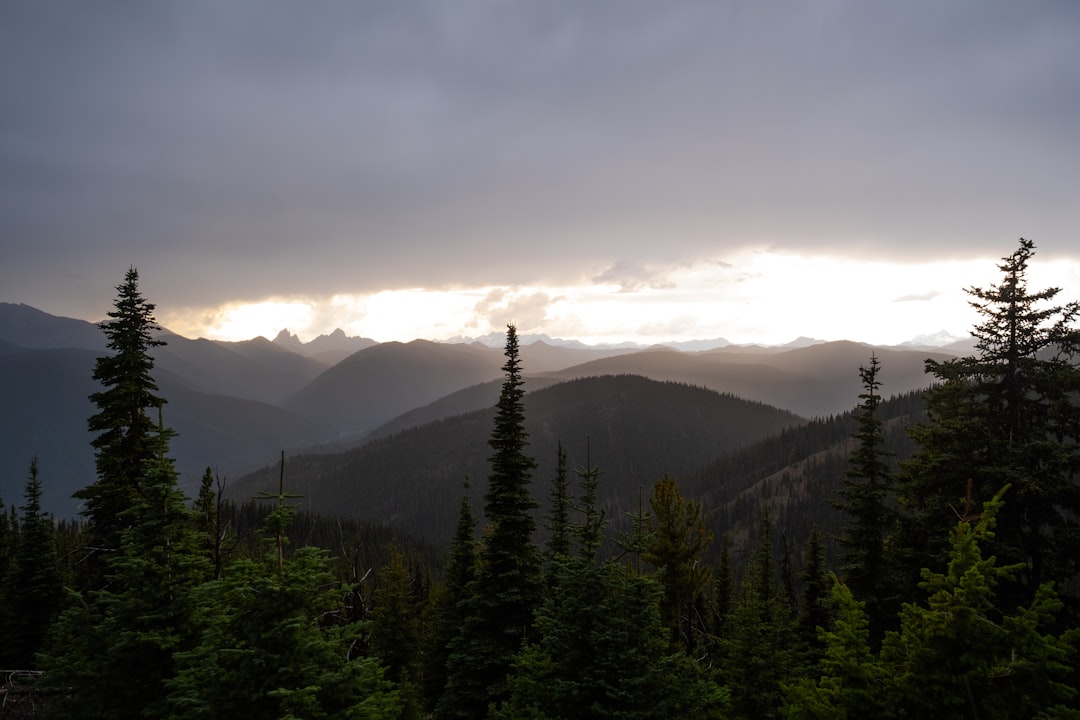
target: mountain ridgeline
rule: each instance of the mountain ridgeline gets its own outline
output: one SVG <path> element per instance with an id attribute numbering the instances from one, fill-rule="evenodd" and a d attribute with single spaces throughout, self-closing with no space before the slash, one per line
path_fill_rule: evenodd
<path id="1" fill-rule="evenodd" d="M 307 508 L 354 513 L 408 531 L 417 527 L 434 542 L 442 542 L 463 481 L 484 482 L 488 452 L 483 435 L 499 390 L 500 350 L 479 344 L 376 343 L 335 333 L 304 345 L 288 334 L 242 342 L 192 340 L 164 331 L 157 335 L 167 344 L 153 348 L 166 421 L 178 434 L 172 445 L 182 487 L 192 494 L 206 466 L 229 480 L 229 495 L 240 501 L 258 489 L 282 449 L 288 454 L 288 483 L 303 492 Z M 887 390 L 908 393 L 926 384 L 920 369 L 927 358 L 946 359 L 948 354 L 838 342 L 789 349 L 728 347 L 704 352 L 567 347 L 538 342 L 522 347 L 533 455 L 538 459 L 537 487 L 548 483 L 558 441 L 568 449 L 573 468 L 585 464 L 588 442 L 592 461 L 604 471 L 603 494 L 616 524 L 637 507 L 639 488 L 648 488 L 663 472 L 690 481 L 706 465 L 815 418 L 828 418 L 853 408 L 858 390 L 857 368 L 874 352 L 883 360 Z M 95 386 L 90 371 L 103 350 L 100 330 L 91 323 L 53 316 L 23 305 L 0 304 L 0 425 L 0 497 L 14 495 L 31 457 L 38 456 L 44 478 L 43 505 L 58 516 L 72 516 L 79 508 L 70 495 L 93 478 L 93 458 L 86 423 Z M 430 505 L 431 521 L 416 521 Z M 344 355 L 335 365 L 325 360 Z"/>

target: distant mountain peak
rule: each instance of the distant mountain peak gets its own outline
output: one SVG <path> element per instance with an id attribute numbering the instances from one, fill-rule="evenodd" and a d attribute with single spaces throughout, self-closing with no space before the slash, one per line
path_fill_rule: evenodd
<path id="1" fill-rule="evenodd" d="M 900 344 L 903 346 L 926 347 L 942 347 L 968 340 L 969 336 L 957 336 L 944 329 L 942 329 L 934 333 L 919 335 Z"/>
<path id="2" fill-rule="evenodd" d="M 275 337 L 273 340 L 274 343 L 280 345 L 293 349 L 299 349 L 303 344 L 297 335 L 292 333 L 287 328 L 281 330 Z"/>

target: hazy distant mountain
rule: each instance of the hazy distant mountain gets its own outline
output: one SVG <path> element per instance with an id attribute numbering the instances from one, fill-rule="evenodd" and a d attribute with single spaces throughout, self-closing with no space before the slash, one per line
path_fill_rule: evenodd
<path id="1" fill-rule="evenodd" d="M 379 343 L 369 338 L 348 336 L 339 328 L 328 335 L 320 335 L 306 343 L 302 342 L 297 335 L 291 333 L 286 329 L 281 330 L 274 339 L 273 343 L 291 351 L 313 358 L 330 366 L 336 364 L 350 355 Z"/>
<path id="2" fill-rule="evenodd" d="M 808 418 L 844 412 L 857 404 L 860 388 L 859 367 L 868 363 L 873 352 L 881 362 L 882 391 L 886 396 L 928 386 L 929 382 L 924 372 L 925 358 L 946 359 L 952 355 L 880 348 L 845 341 L 811 345 L 790 350 L 743 352 L 731 347 L 700 353 L 684 353 L 668 350 L 651 350 L 593 361 L 553 373 L 554 377 L 569 378 L 605 374 L 634 373 L 655 379 L 690 383 L 786 409 Z"/>
<path id="3" fill-rule="evenodd" d="M 584 378 L 535 390 L 524 396 L 526 425 L 530 438 L 528 452 L 540 464 L 533 476 L 532 496 L 543 504 L 547 496 L 559 441 L 563 442 L 571 469 L 584 466 L 588 460 L 602 470 L 601 495 L 611 521 L 618 522 L 629 511 L 637 511 L 638 488 L 648 488 L 666 472 L 678 478 L 720 455 L 804 422 L 789 412 L 680 383 L 663 383 L 633 375 Z M 314 511 L 385 523 L 406 533 L 443 545 L 450 537 L 465 478 L 470 479 L 475 510 L 480 513 L 488 475 L 493 407 L 486 408 L 389 435 L 340 454 L 289 457 L 284 475 L 288 489 L 303 496 L 301 506 Z M 269 463 L 265 469 L 239 480 L 229 491 L 233 497 L 247 497 L 276 483 L 276 467 Z"/>
<path id="4" fill-rule="evenodd" d="M 157 366 L 177 374 L 194 390 L 214 394 L 230 395 L 245 399 L 275 404 L 297 391 L 327 369 L 327 365 L 316 360 L 286 350 L 263 338 L 240 342 L 211 341 L 204 339 L 191 340 L 171 333 L 160 337 L 166 344 L 152 351 Z"/>
<path id="5" fill-rule="evenodd" d="M 56 316 L 46 313 L 24 304 L 0 303 L 0 339 L 25 348 L 81 348 L 103 351 L 105 347 L 105 338 L 98 325 L 86 321 Z"/>
<path id="6" fill-rule="evenodd" d="M 361 435 L 409 410 L 429 403 L 461 388 L 499 377 L 504 356 L 495 350 L 478 345 L 444 344 L 418 340 L 408 343 L 382 343 L 357 352 L 326 371 L 283 403 L 284 407 L 336 428 L 338 435 Z"/>
<path id="7" fill-rule="evenodd" d="M 95 472 L 87 420 L 96 410 L 88 396 L 101 389 L 91 377 L 98 352 L 81 348 L 24 349 L 0 355 L 0 496 L 8 505 L 19 503 L 32 458 L 38 458 L 43 486 L 43 506 L 61 516 L 72 516 L 79 507 L 70 494 L 94 480 Z M 170 447 L 185 488 L 194 488 L 207 465 L 231 476 L 250 470 L 283 449 L 295 449 L 319 442 L 331 433 L 326 427 L 269 404 L 193 391 L 178 375 L 159 367 L 154 373 L 166 402 L 164 413 L 165 424 L 179 433 Z"/>

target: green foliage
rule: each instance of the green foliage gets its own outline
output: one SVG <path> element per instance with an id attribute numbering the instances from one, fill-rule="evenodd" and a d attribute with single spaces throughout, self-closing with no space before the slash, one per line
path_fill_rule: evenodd
<path id="1" fill-rule="evenodd" d="M 194 640 L 192 626 L 192 591 L 206 577 L 207 563 L 201 552 L 192 514 L 177 486 L 171 462 L 162 458 L 148 463 L 134 506 L 123 515 L 127 526 L 121 534 L 120 551 L 107 559 L 106 588 L 90 592 L 85 601 L 78 595 L 61 616 L 59 638 L 50 642 L 50 650 L 43 656 L 47 685 L 64 691 L 51 710 L 57 717 L 99 717 L 130 718 L 164 715 L 164 682 L 174 675 L 173 653 L 187 650 Z M 94 622 L 94 631 L 72 641 L 69 636 L 87 622 Z"/>
<path id="2" fill-rule="evenodd" d="M 420 717 L 422 712 L 422 690 L 416 679 L 420 677 L 421 617 L 424 603 L 417 588 L 418 580 L 406 565 L 404 556 L 398 547 L 392 546 L 390 561 L 376 573 L 370 620 L 369 644 L 371 651 L 386 669 L 386 677 L 395 683 L 406 707 L 404 717 Z"/>
<path id="3" fill-rule="evenodd" d="M 99 410 L 87 420 L 89 431 L 97 434 L 91 443 L 95 450 L 97 481 L 73 494 L 84 502 L 83 514 L 88 520 L 92 544 L 102 552 L 116 552 L 120 546 L 120 536 L 125 526 L 126 512 L 137 502 L 144 466 L 158 456 L 160 449 L 154 421 L 146 412 L 149 408 L 160 408 L 164 402 L 151 375 L 154 365 L 150 350 L 165 343 L 152 337 L 152 331 L 158 330 L 153 312 L 155 306 L 144 299 L 139 291 L 137 270 L 132 267 L 127 272 L 123 283 L 116 287 L 118 294 L 108 320 L 100 324 L 108 339 L 107 346 L 113 354 L 98 358 L 93 375 L 104 389 L 89 397 Z"/>
<path id="4" fill-rule="evenodd" d="M 857 410 L 857 428 L 853 436 L 856 446 L 849 459 L 849 468 L 842 487 L 836 492 L 840 499 L 835 504 L 845 515 L 847 521 L 839 537 L 842 548 L 841 575 L 853 594 L 865 603 L 870 619 L 872 641 L 876 645 L 880 644 L 889 611 L 895 613 L 896 607 L 889 564 L 885 556 L 886 537 L 894 527 L 896 520 L 893 473 L 890 465 L 883 424 L 877 413 L 881 403 L 879 374 L 880 362 L 873 354 L 868 365 L 859 369 L 864 391 L 859 396 L 861 402 Z"/>
<path id="5" fill-rule="evenodd" d="M 702 562 L 702 556 L 712 541 L 712 533 L 705 528 L 702 517 L 702 507 L 700 503 L 684 499 L 680 494 L 673 479 L 666 475 L 654 485 L 650 504 L 652 511 L 650 518 L 651 540 L 642 558 L 654 567 L 664 592 L 661 600 L 660 611 L 664 625 L 669 628 L 670 640 L 674 645 L 689 649 L 696 647 L 707 632 L 701 605 L 702 594 L 712 584 L 708 566 Z"/>
<path id="6" fill-rule="evenodd" d="M 568 488 L 568 477 L 566 453 L 560 440 L 557 450 L 556 467 L 549 498 L 548 527 L 548 539 L 545 555 L 549 569 L 553 562 L 560 557 L 569 555 L 571 547 L 570 507 L 570 498 Z"/>
<path id="7" fill-rule="evenodd" d="M 1061 289 L 1027 290 L 1026 275 L 1035 244 L 1021 238 L 1019 248 L 1000 263 L 1001 285 L 967 289 L 983 321 L 973 329 L 978 355 L 941 362 L 928 362 L 927 369 L 939 382 L 928 394 L 929 422 L 912 430 L 920 450 L 902 472 L 901 498 L 910 516 L 906 539 L 916 550 L 908 559 L 909 580 L 925 557 L 945 559 L 947 548 L 942 541 L 965 498 L 970 480 L 973 500 L 981 504 L 1007 483 L 1013 486 L 1012 496 L 998 519 L 998 530 L 987 546 L 1004 564 L 1021 563 L 1016 581 L 1001 588 L 998 601 L 1013 609 L 1029 601 L 1044 581 L 1055 581 L 1063 591 L 1074 583 L 1080 561 L 1080 536 L 1073 528 L 1080 509 L 1080 407 L 1075 400 L 1080 392 L 1080 367 L 1076 363 L 1080 334 L 1073 326 L 1080 312 L 1080 302 L 1049 306 Z"/>
<path id="8" fill-rule="evenodd" d="M 528 435 L 524 428 L 523 392 L 516 329 L 510 324 L 507 331 L 505 376 L 489 443 L 493 450 L 488 490 L 485 496 L 485 514 L 489 523 L 479 557 L 478 571 L 469 589 L 469 597 L 462 602 L 463 614 L 461 633 L 448 658 L 449 676 L 446 689 L 439 705 L 439 717 L 484 718 L 488 702 L 498 702 L 506 697 L 506 677 L 512 662 L 528 632 L 541 595 L 541 554 L 532 538 L 535 527 L 532 511 L 537 507 L 528 491 L 535 462 L 524 453 Z"/>
<path id="9" fill-rule="evenodd" d="M 894 717 L 893 698 L 885 693 L 891 678 L 871 650 L 869 642 L 869 625 L 862 602 L 856 600 L 848 587 L 833 576 L 832 597 L 836 610 L 836 619 L 830 629 L 821 628 L 821 641 L 825 649 L 819 665 L 820 678 L 802 678 L 784 686 L 784 716 L 793 720 L 849 720 Z"/>
<path id="10" fill-rule="evenodd" d="M 264 562 L 237 561 L 228 568 L 221 579 L 203 584 L 196 593 L 198 641 L 193 649 L 177 654 L 177 676 L 168 682 L 170 711 L 178 718 L 245 718 L 273 720 L 280 718 L 330 719 L 337 718 L 397 718 L 401 710 L 400 698 L 375 658 L 356 657 L 352 651 L 361 633 L 357 624 L 321 626 L 322 620 L 340 607 L 340 586 L 333 581 L 325 552 L 314 548 L 302 548 L 278 569 L 276 554 Z"/>
<path id="11" fill-rule="evenodd" d="M 598 493 L 599 481 L 603 472 L 591 462 L 591 442 L 587 440 L 585 465 L 576 470 L 579 480 L 581 495 L 578 502 L 574 506 L 582 516 L 580 523 L 573 528 L 578 539 L 579 553 L 584 560 L 591 561 L 595 558 L 603 542 L 605 522 L 605 511 L 598 506 Z"/>
<path id="12" fill-rule="evenodd" d="M 868 643 L 868 626 L 863 607 L 846 588 L 837 585 L 833 593 L 840 611 L 834 630 L 823 635 L 827 647 L 818 681 L 805 680 L 788 685 L 786 715 L 792 718 L 1021 718 L 1075 716 L 1067 707 L 1077 694 L 1066 682 L 1073 669 L 1077 629 L 1056 635 L 1049 631 L 1062 606 L 1049 585 L 1039 587 L 1031 604 L 1002 615 L 994 593 L 1000 582 L 1013 576 L 1018 566 L 998 566 L 995 557 L 983 557 L 980 545 L 990 539 L 1001 506 L 1000 494 L 985 505 L 981 519 L 958 522 L 952 537 L 950 560 L 945 572 L 923 571 L 922 586 L 928 597 L 924 603 L 906 603 L 900 612 L 899 630 L 886 634 L 879 656 L 875 657 Z"/>
<path id="13" fill-rule="evenodd" d="M 468 481 L 460 505 L 457 526 L 450 550 L 450 557 L 445 576 L 445 585 L 433 600 L 434 615 L 430 623 L 430 635 L 425 638 L 426 651 L 424 658 L 424 693 L 428 709 L 433 709 L 440 699 L 448 679 L 447 669 L 451 651 L 461 652 L 461 630 L 465 613 L 464 606 L 469 597 L 469 589 L 476 573 L 477 554 L 475 534 L 475 519 L 473 515 Z"/>
<path id="14" fill-rule="evenodd" d="M 48 629 L 60 610 L 63 594 L 54 527 L 50 516 L 41 511 L 41 497 L 42 487 L 36 458 L 31 461 L 29 478 L 26 484 L 18 535 L 14 537 L 14 546 L 9 567 L 0 579 L 5 587 L 3 644 L 0 648 L 0 668 L 29 669 L 36 667 L 34 655 L 41 648 Z M 0 521 L 6 524 L 7 517 Z"/>
<path id="15" fill-rule="evenodd" d="M 565 558 L 559 565 L 559 597 L 549 596 L 538 612 L 535 630 L 540 639 L 526 646 L 516 660 L 510 683 L 510 698 L 491 717 L 508 720 L 522 718 L 573 720 L 579 718 L 720 718 L 725 694 L 700 666 L 679 650 L 672 651 L 659 613 L 660 585 L 650 577 L 638 575 L 612 560 L 596 565 L 581 557 Z"/>
<path id="16" fill-rule="evenodd" d="M 726 622 L 721 641 L 723 656 L 721 665 L 722 675 L 730 693 L 729 717 L 740 719 L 779 718 L 783 685 L 796 679 L 801 673 L 801 655 L 791 611 L 790 599 L 781 592 L 778 586 L 772 552 L 771 527 L 766 519 L 758 549 L 743 580 L 735 607 Z"/>
<path id="17" fill-rule="evenodd" d="M 822 649 L 819 639 L 819 631 L 831 625 L 833 613 L 830 591 L 829 575 L 826 569 L 824 550 L 820 532 L 814 527 L 806 546 L 806 556 L 800 578 L 803 590 L 797 621 L 797 631 L 803 645 L 808 648 L 811 657 L 816 658 Z"/>

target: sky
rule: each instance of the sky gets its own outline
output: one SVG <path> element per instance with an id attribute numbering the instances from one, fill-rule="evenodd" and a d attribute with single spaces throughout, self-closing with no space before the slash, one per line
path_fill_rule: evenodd
<path id="1" fill-rule="evenodd" d="M 654 2 L 650 0 L 261 1 L 11 0 L 0 7 L 0 300 L 94 321 L 104 318 L 127 269 L 133 265 L 162 325 L 191 338 L 245 339 L 287 328 L 305 340 L 337 328 L 381 341 L 485 335 L 515 322 L 519 331 L 594 342 L 653 342 L 723 337 L 731 342 L 777 344 L 802 336 L 892 344 L 940 331 L 962 337 L 977 320 L 963 288 L 996 283 L 998 262 L 1027 237 L 1037 244 L 1030 283 L 1062 288 L 1061 300 L 1080 298 L 1080 5 L 1072 0 L 728 0 Z"/>

